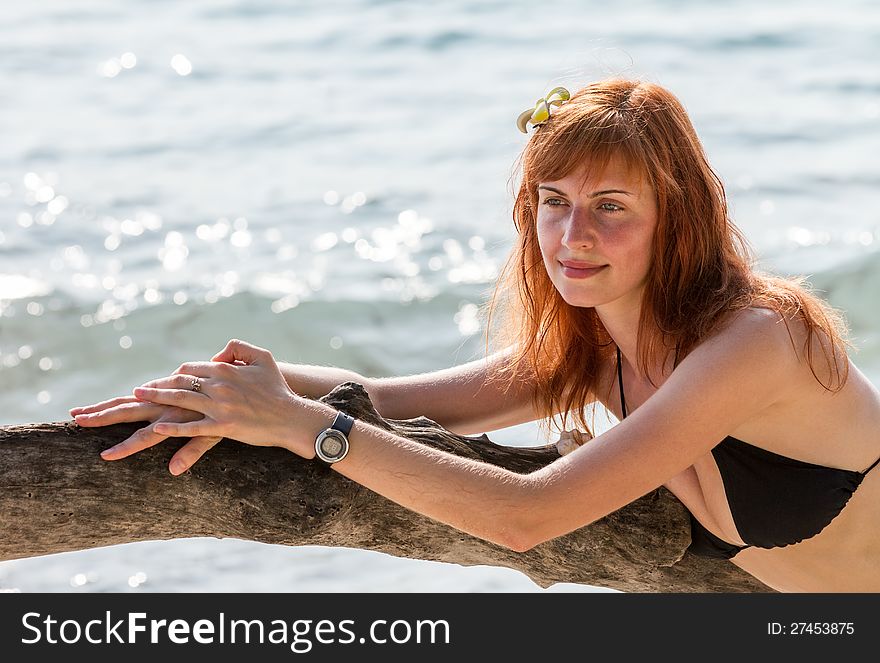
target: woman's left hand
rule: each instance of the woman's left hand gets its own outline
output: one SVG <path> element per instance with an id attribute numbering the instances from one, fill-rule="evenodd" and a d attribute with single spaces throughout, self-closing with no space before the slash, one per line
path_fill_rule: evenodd
<path id="1" fill-rule="evenodd" d="M 161 422 L 154 425 L 155 433 L 177 437 L 217 436 L 225 437 L 256 446 L 283 446 L 291 438 L 301 398 L 290 389 L 272 355 L 268 350 L 234 339 L 209 362 L 185 363 L 169 377 L 149 381 L 132 392 L 139 400 L 182 408 L 204 414 L 204 419 L 186 423 Z M 142 450 L 133 445 L 126 449 L 117 449 L 114 460 Z"/>

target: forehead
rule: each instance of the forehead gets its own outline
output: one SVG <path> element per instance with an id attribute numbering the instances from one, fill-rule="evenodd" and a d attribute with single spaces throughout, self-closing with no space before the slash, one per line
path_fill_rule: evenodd
<path id="1" fill-rule="evenodd" d="M 650 186 L 641 170 L 629 163 L 619 156 L 611 156 L 605 164 L 600 160 L 584 160 L 568 172 L 557 179 L 538 181 L 538 185 L 549 185 L 574 194 L 610 189 L 620 189 L 638 194 L 644 189 L 649 190 Z"/>

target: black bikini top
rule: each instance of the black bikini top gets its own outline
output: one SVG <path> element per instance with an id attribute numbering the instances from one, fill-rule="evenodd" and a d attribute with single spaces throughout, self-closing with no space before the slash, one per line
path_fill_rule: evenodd
<path id="1" fill-rule="evenodd" d="M 867 473 L 880 463 L 880 457 L 863 472 L 827 467 L 786 457 L 728 436 L 711 450 L 720 473 L 736 529 L 747 546 L 738 546 L 722 540 L 707 530 L 692 516 L 692 545 L 688 550 L 696 555 L 728 559 L 745 547 L 773 548 L 797 543 L 818 534 L 840 513 Z M 617 368 L 623 418 L 627 416 L 621 366 L 621 352 L 617 349 Z"/>

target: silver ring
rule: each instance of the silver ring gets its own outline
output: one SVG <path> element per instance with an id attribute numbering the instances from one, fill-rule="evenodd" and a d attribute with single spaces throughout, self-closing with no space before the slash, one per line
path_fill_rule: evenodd
<path id="1" fill-rule="evenodd" d="M 193 378 L 191 382 L 191 389 L 196 392 L 201 392 L 201 381 L 197 378 Z"/>

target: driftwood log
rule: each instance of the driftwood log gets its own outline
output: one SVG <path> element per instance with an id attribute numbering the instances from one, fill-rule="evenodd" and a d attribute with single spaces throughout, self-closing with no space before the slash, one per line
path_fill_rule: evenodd
<path id="1" fill-rule="evenodd" d="M 103 462 L 98 453 L 126 437 L 145 424 L 121 424 L 99 428 L 81 428 L 72 421 L 0 427 L 0 561 L 140 541 L 198 537 L 233 538 L 282 545 L 317 545 L 375 550 L 401 557 L 470 565 L 494 565 L 519 570 L 543 588 L 558 582 L 586 584 L 629 592 L 764 592 L 773 591 L 728 561 L 700 559 L 686 552 L 690 539 L 688 511 L 669 491 L 661 488 L 593 524 L 520 553 L 483 541 L 406 509 L 328 469 L 277 448 L 257 448 L 224 439 L 184 475 L 175 478 L 166 471 L 171 454 L 186 440 L 174 439 L 117 462 Z M 345 383 L 319 399 L 358 418 L 430 446 L 521 472 L 530 472 L 559 458 L 555 445 L 527 448 L 495 445 L 485 436 L 465 437 L 451 433 L 424 417 L 405 421 L 381 419 L 360 384 Z"/>

